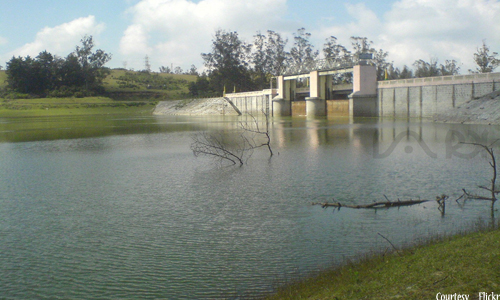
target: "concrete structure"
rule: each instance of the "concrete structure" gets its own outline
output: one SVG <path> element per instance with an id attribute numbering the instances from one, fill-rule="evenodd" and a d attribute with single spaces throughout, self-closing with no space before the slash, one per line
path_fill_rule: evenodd
<path id="1" fill-rule="evenodd" d="M 416 118 L 434 118 L 450 112 L 469 101 L 491 93 L 500 89 L 500 73 L 494 73 L 433 77 L 402 80 L 378 81 L 375 67 L 362 61 L 358 66 L 332 70 L 314 70 L 306 74 L 277 76 L 277 88 L 254 92 L 234 93 L 228 94 L 216 101 L 209 99 L 199 99 L 176 104 L 174 113 L 180 113 L 179 107 L 188 103 L 192 106 L 198 103 L 200 107 L 211 107 L 219 114 L 256 114 L 265 113 L 275 116 L 293 116 L 302 115 L 314 117 L 322 116 L 369 117 Z M 332 77 L 345 73 L 353 73 L 353 85 L 335 85 Z M 163 110 L 157 110 L 172 113 L 171 104 L 162 104 Z M 185 110 L 192 111 L 196 109 Z"/>
<path id="2" fill-rule="evenodd" d="M 272 102 L 272 110 L 274 116 L 287 116 L 296 115 L 296 111 L 301 112 L 297 115 L 318 116 L 326 116 L 330 108 L 340 106 L 338 105 L 328 105 L 328 101 L 347 101 L 347 95 L 352 92 L 352 85 L 344 85 L 340 89 L 338 85 L 334 85 L 332 77 L 340 74 L 354 72 L 352 67 L 345 68 L 330 70 L 315 70 L 306 74 L 279 76 L 277 78 L 277 95 Z"/>
<path id="3" fill-rule="evenodd" d="M 263 113 L 270 114 L 270 104 L 272 99 L 276 96 L 278 91 L 275 89 L 265 89 L 267 90 L 251 92 L 233 93 L 226 94 L 225 97 L 232 102 L 242 114 L 259 114 Z"/>
<path id="4" fill-rule="evenodd" d="M 377 79 L 376 68 L 373 66 L 365 64 L 366 65 L 358 65 L 354 67 L 353 74 L 353 92 L 349 97 L 349 117 L 378 117 L 379 113 L 377 97 Z"/>
<path id="5" fill-rule="evenodd" d="M 476 74 L 421 78 L 401 80 L 382 81 L 378 82 L 378 115 L 382 117 L 407 118 L 432 118 L 456 108 L 470 100 L 478 98 L 500 89 L 500 73 L 485 73 L 483 74 Z"/>

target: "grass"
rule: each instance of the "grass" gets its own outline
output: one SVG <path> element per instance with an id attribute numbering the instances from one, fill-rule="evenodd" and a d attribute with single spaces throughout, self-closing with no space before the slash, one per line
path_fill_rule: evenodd
<path id="1" fill-rule="evenodd" d="M 0 70 L 0 89 L 6 86 L 7 85 L 6 80 L 7 80 L 7 76 L 5 70 Z"/>
<path id="2" fill-rule="evenodd" d="M 196 76 L 190 75 L 158 74 L 153 74 L 149 77 L 141 73 L 116 69 L 111 71 L 111 73 L 104 81 L 104 85 L 107 94 L 106 97 L 64 98 L 7 99 L 0 98 L 0 117 L 23 117 L 46 116 L 76 115 L 141 113 L 148 114 L 152 112 L 158 101 L 183 98 L 188 91 L 188 83 L 196 80 Z M 156 78 L 156 82 L 165 83 L 165 86 L 172 84 L 167 88 L 158 89 L 148 88 L 147 80 L 151 78 Z M 5 70 L 0 70 L 0 88 L 5 88 L 7 78 Z M 123 77 L 128 74 L 128 83 L 133 84 L 135 88 L 123 87 Z"/>
<path id="3" fill-rule="evenodd" d="M 134 94 L 141 93 L 148 93 L 156 96 L 161 95 L 171 99 L 177 98 L 181 97 L 189 92 L 188 87 L 189 82 L 196 81 L 197 76 L 193 75 L 157 73 L 151 73 L 151 75 L 145 75 L 140 72 L 127 71 L 122 69 L 113 69 L 110 74 L 104 81 L 104 86 L 107 92 L 112 93 L 121 93 L 126 92 Z M 160 82 L 160 89 L 157 85 L 149 86 L 154 80 L 156 83 Z"/>
<path id="4" fill-rule="evenodd" d="M 23 117 L 46 116 L 77 115 L 104 114 L 145 113 L 151 113 L 157 103 L 156 101 L 118 101 L 105 97 L 87 97 L 85 98 L 47 98 L 25 99 L 18 99 L 12 100 L 0 99 L 0 117 Z"/>
<path id="5" fill-rule="evenodd" d="M 425 245 L 418 246 L 389 254 L 381 254 L 366 258 L 338 267 L 323 271 L 316 275 L 280 288 L 276 294 L 269 296 L 267 300 L 286 299 L 435 299 L 438 292 L 445 294 L 452 294 L 457 293 L 470 295 L 472 299 L 477 299 L 479 292 L 496 293 L 500 294 L 500 229 L 484 230 L 469 234 L 456 236 L 432 241 Z"/>

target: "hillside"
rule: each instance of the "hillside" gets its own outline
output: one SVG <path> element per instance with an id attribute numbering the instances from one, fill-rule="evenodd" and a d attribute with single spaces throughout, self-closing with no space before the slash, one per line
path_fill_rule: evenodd
<path id="1" fill-rule="evenodd" d="M 6 86 L 7 85 L 6 80 L 7 80 L 7 76 L 5 72 L 5 70 L 0 70 L 0 89 Z"/>
<path id="2" fill-rule="evenodd" d="M 188 89 L 189 83 L 197 80 L 195 75 L 157 73 L 150 73 L 130 71 L 122 69 L 113 69 L 104 81 L 104 87 L 110 98 L 117 100 L 167 100 L 183 98 L 189 91 Z"/>
<path id="3" fill-rule="evenodd" d="M 130 71 L 122 69 L 113 69 L 104 81 L 104 87 L 109 97 L 115 100 L 163 100 L 184 98 L 189 91 L 188 89 L 189 83 L 197 80 L 195 75 L 157 73 L 150 73 Z M 6 81 L 7 77 L 5 70 L 0 70 L 0 89 L 7 85 Z"/>
<path id="4" fill-rule="evenodd" d="M 44 116 L 66 115 L 99 114 L 145 113 L 150 114 L 159 101 L 181 99 L 187 96 L 189 83 L 196 80 L 196 76 L 190 75 L 181 75 L 138 72 L 114 69 L 104 81 L 105 95 L 94 97 L 35 98 L 15 93 L 7 93 L 3 99 L 0 93 L 0 117 L 9 117 Z M 6 74 L 3 69 L 0 73 L 0 90 L 6 86 Z"/>

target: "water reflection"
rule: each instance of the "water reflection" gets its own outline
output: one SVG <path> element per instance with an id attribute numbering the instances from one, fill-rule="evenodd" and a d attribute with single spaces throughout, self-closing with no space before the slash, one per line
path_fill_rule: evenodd
<path id="1" fill-rule="evenodd" d="M 170 132 L 204 130 L 232 126 L 237 123 L 234 117 L 226 117 L 222 118 L 214 117 L 203 117 L 167 116 L 169 117 L 155 116 L 120 116 L 99 115 L 95 116 L 74 116 L 52 117 L 14 118 L 0 118 L 0 142 L 17 142 L 50 140 L 83 138 L 131 134 Z"/>
<path id="2" fill-rule="evenodd" d="M 384 249 L 389 245 L 376 233 L 381 233 L 398 246 L 437 233 L 449 234 L 467 228 L 480 217 L 489 218 L 489 206 L 481 202 L 469 202 L 464 207 L 451 202 L 443 219 L 435 203 L 389 210 L 325 210 L 310 203 L 334 200 L 348 204 L 369 203 L 386 199 L 411 198 L 433 199 L 444 192 L 452 199 L 459 196 L 462 189 L 489 183 L 488 161 L 480 155 L 473 155 L 469 146 L 460 144 L 459 140 L 491 142 L 499 136 L 499 127 L 369 120 L 286 118 L 276 119 L 269 125 L 276 153 L 270 161 L 267 151 L 256 151 L 244 167 L 214 168 L 208 158 L 194 158 L 189 148 L 193 132 L 223 130 L 229 134 L 238 131 L 238 121 L 248 120 L 243 118 L 205 117 L 94 117 L 24 120 L 2 120 L 0 151 L 0 235 L 2 239 L 0 250 L 0 298 L 166 298 L 170 299 L 237 298 L 249 294 L 256 295 L 272 289 L 274 281 L 292 277 L 368 251 Z M 430 157 L 422 142 L 436 155 Z"/>

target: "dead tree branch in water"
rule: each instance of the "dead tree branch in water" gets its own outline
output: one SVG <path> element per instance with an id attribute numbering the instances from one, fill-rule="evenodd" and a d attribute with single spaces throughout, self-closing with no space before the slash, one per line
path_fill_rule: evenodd
<path id="1" fill-rule="evenodd" d="M 488 155 L 490 160 L 489 164 L 492 169 L 492 177 L 490 181 L 490 186 L 483 186 L 479 185 L 478 188 L 488 191 L 491 195 L 486 197 L 485 196 L 475 195 L 468 192 L 464 189 L 462 189 L 464 194 L 460 197 L 457 201 L 461 198 L 467 199 L 482 200 L 491 201 L 492 216 L 494 219 L 494 203 L 498 200 L 496 196 L 500 191 L 496 189 L 497 171 L 496 156 L 495 158 L 494 152 L 492 146 L 499 140 L 495 140 L 492 144 L 488 145 L 477 143 L 462 143 L 464 144 L 473 145 L 484 149 Z"/>
<path id="2" fill-rule="evenodd" d="M 375 202 L 370 204 L 350 205 L 346 204 L 342 204 L 338 202 L 328 203 L 313 203 L 313 205 L 320 205 L 324 208 L 329 207 L 335 207 L 340 209 L 342 207 L 357 209 L 375 209 L 395 207 L 408 206 L 419 204 L 431 201 L 432 200 L 399 200 L 397 201 L 393 201 Z"/>
<path id="3" fill-rule="evenodd" d="M 225 161 L 242 166 L 252 155 L 254 150 L 258 148 L 265 147 L 269 150 L 270 156 L 274 156 L 271 146 L 271 139 L 269 131 L 269 116 L 264 111 L 265 121 L 265 131 L 261 129 L 259 122 L 255 116 L 249 113 L 252 121 L 243 121 L 239 122 L 239 131 L 224 131 L 202 132 L 193 136 L 193 142 L 191 146 L 194 156 L 211 156 L 220 164 Z"/>
<path id="4" fill-rule="evenodd" d="M 267 112 L 262 111 L 262 113 L 265 117 L 265 130 L 261 130 L 258 119 L 252 114 L 249 114 L 253 121 L 254 122 L 240 122 L 240 127 L 246 132 L 253 135 L 251 139 L 253 149 L 258 148 L 266 146 L 271 156 L 273 156 L 273 152 L 271 146 L 271 139 L 269 131 L 269 116 Z M 255 138 L 259 139 L 259 136 L 264 138 L 264 142 L 255 142 Z"/>
<path id="5" fill-rule="evenodd" d="M 438 204 L 438 210 L 440 211 L 442 216 L 444 216 L 445 215 L 446 201 L 448 198 L 448 196 L 443 194 L 444 195 L 438 196 L 436 197 L 436 201 Z"/>
<path id="6" fill-rule="evenodd" d="M 196 157 L 201 155 L 212 156 L 217 162 L 228 161 L 234 164 L 238 164 L 243 165 L 244 161 L 244 151 L 247 141 L 243 136 L 240 143 L 233 143 L 229 142 L 223 132 L 214 132 L 212 133 L 202 132 L 193 136 L 193 142 L 191 145 L 191 149 Z"/>

